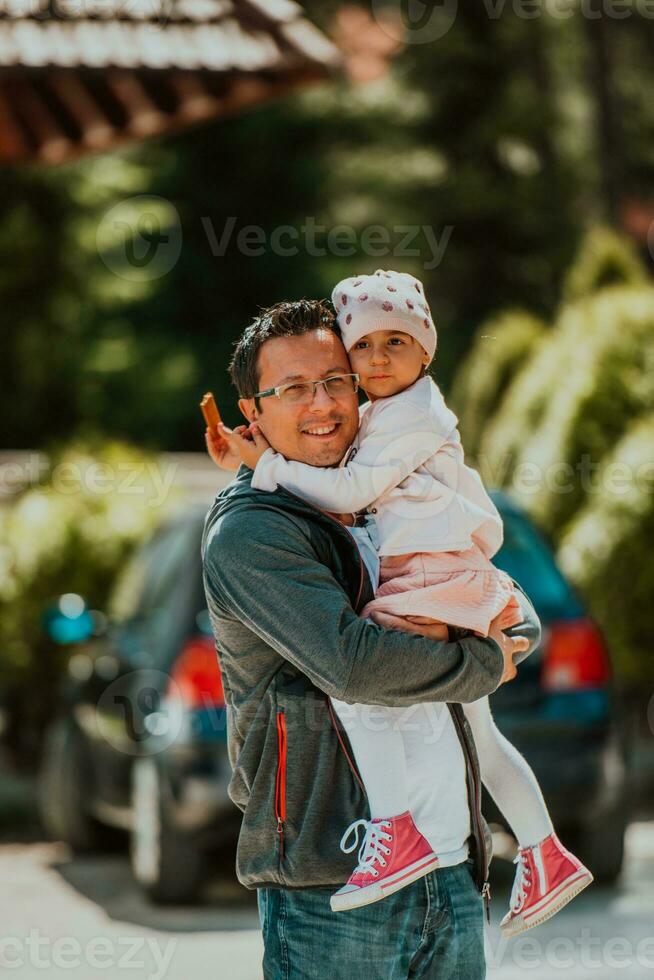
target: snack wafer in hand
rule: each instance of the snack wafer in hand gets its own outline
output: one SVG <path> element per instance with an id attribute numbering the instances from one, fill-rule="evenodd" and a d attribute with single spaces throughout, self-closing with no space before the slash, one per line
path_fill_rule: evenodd
<path id="1" fill-rule="evenodd" d="M 220 434 L 218 430 L 218 423 L 222 421 L 212 392 L 208 392 L 203 396 L 200 407 L 207 425 L 212 435 L 216 438 L 220 438 Z"/>

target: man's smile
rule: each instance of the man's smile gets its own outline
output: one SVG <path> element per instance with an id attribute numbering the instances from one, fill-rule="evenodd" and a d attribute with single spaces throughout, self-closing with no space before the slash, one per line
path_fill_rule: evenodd
<path id="1" fill-rule="evenodd" d="M 341 425 L 341 422 L 329 422 L 327 423 L 315 424 L 307 426 L 301 430 L 303 435 L 309 436 L 320 441 L 326 441 L 336 434 Z"/>

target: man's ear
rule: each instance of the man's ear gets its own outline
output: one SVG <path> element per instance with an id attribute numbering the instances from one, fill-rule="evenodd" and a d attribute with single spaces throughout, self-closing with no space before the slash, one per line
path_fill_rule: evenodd
<path id="1" fill-rule="evenodd" d="M 259 413 L 257 411 L 254 398 L 243 398 L 238 400 L 238 407 L 249 423 L 257 419 Z"/>

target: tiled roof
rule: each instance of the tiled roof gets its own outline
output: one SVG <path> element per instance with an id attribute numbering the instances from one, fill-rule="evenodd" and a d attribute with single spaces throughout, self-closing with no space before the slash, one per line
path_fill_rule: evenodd
<path id="1" fill-rule="evenodd" d="M 108 148 L 125 139 L 153 135 L 204 119 L 237 111 L 303 82 L 323 78 L 340 63 L 338 52 L 328 39 L 306 19 L 300 6 L 291 0 L 50 0 L 0 0 L 0 160 L 35 158 L 55 163 L 92 149 Z"/>

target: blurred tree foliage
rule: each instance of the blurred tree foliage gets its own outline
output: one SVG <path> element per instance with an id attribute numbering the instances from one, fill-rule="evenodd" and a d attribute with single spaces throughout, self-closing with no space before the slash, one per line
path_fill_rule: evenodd
<path id="1" fill-rule="evenodd" d="M 602 230 L 589 234 L 565 281 L 567 297 L 550 328 L 533 336 L 532 349 L 521 359 L 493 413 L 488 411 L 488 401 L 471 394 L 471 405 L 478 404 L 478 416 L 462 414 L 462 437 L 465 446 L 469 432 L 477 451 L 477 463 L 486 478 L 491 474 L 519 500 L 557 544 L 563 568 L 582 589 L 609 639 L 621 680 L 629 686 L 654 676 L 648 638 L 653 630 L 651 537 L 654 513 L 654 285 L 646 279 L 629 244 Z M 491 356 L 484 362 L 492 325 L 481 327 L 470 356 L 454 384 L 460 401 L 465 404 L 466 388 L 476 389 L 474 366 L 486 367 L 485 390 L 506 382 L 505 364 Z"/>
<path id="2" fill-rule="evenodd" d="M 485 323 L 469 354 L 455 377 L 450 400 L 452 407 L 459 417 L 461 429 L 466 436 L 465 449 L 469 457 L 474 458 L 477 454 L 489 419 L 497 413 L 511 382 L 527 358 L 533 355 L 536 346 L 546 333 L 546 324 L 528 312 L 521 310 L 510 310 Z"/>
<path id="3" fill-rule="evenodd" d="M 110 585 L 116 573 L 135 544 L 142 540 L 177 503 L 174 493 L 161 500 L 160 483 L 152 476 L 158 460 L 122 443 L 93 441 L 77 442 L 54 451 L 39 482 L 27 488 L 9 508 L 0 509 L 0 687 L 6 712 L 12 716 L 6 732 L 6 743 L 25 760 L 37 755 L 40 737 L 57 701 L 53 696 L 69 655 L 69 648 L 55 645 L 44 630 L 43 613 L 58 599 L 62 591 L 81 594 L 92 608 L 104 610 Z"/>
<path id="4" fill-rule="evenodd" d="M 651 653 L 651 639 L 654 622 L 652 599 L 654 592 L 654 563 L 651 558 L 651 543 L 654 539 L 654 412 L 632 421 L 615 447 L 602 462 L 597 478 L 601 491 L 588 496 L 563 535 L 560 543 L 559 558 L 564 570 L 583 592 L 608 636 L 622 685 L 649 697 L 654 674 Z"/>
<path id="5" fill-rule="evenodd" d="M 527 307 L 537 316 L 551 318 L 582 230 L 599 219 L 617 222 L 621 197 L 639 198 L 651 187 L 654 164 L 654 104 L 648 96 L 654 79 L 653 23 L 633 10 L 630 17 L 590 26 L 583 17 L 519 17 L 515 5 L 460 4 L 454 24 L 437 40 L 423 45 L 412 32 L 388 73 L 370 84 L 354 86 L 342 81 L 312 89 L 245 115 L 59 170 L 0 171 L 0 292 L 5 310 L 0 378 L 2 444 L 9 447 L 47 447 L 51 440 L 101 432 L 156 448 L 202 449 L 198 396 L 211 386 L 231 423 L 238 418 L 225 368 L 234 339 L 258 308 L 284 298 L 328 294 L 336 277 L 386 265 L 408 270 L 425 279 L 441 335 L 436 370 L 445 389 L 479 322 L 509 307 Z M 98 250 L 96 238 L 115 204 L 142 194 L 158 196 L 183 233 L 180 258 L 168 274 L 149 280 L 125 275 Z M 329 33 L 343 4 L 334 0 L 308 0 L 307 10 Z M 297 254 L 281 254 L 290 238 L 271 248 L 271 235 L 285 225 L 297 230 Z M 385 248 L 361 238 L 372 225 L 387 230 L 390 245 Z M 403 226 L 415 226 L 414 254 L 399 254 Z M 354 243 L 327 235 L 342 224 L 353 229 Z M 260 229 L 244 248 L 237 235 L 250 225 Z M 359 7 L 378 14 L 383 4 L 362 1 Z M 436 5 L 431 15 L 442 16 L 448 5 Z"/>

